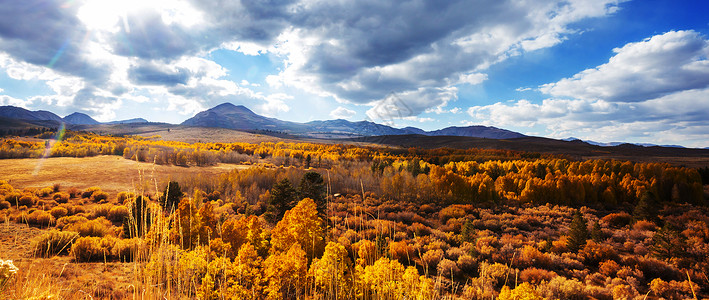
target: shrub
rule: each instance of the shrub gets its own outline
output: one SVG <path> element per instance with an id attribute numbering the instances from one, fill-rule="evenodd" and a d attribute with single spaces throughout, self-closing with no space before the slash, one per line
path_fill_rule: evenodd
<path id="1" fill-rule="evenodd" d="M 19 200 L 22 196 L 22 194 L 16 191 L 13 191 L 5 195 L 4 200 L 11 203 L 11 205 L 16 205 L 19 201 Z"/>
<path id="2" fill-rule="evenodd" d="M 95 187 L 90 187 L 85 190 L 81 193 L 81 197 L 84 198 L 90 198 L 93 194 L 97 192 L 101 192 L 101 190 L 99 187 L 93 186 Z"/>
<path id="3" fill-rule="evenodd" d="M 77 188 L 76 187 L 72 187 L 68 189 L 67 192 L 70 196 L 70 198 L 75 198 L 79 195 L 81 194 Z"/>
<path id="4" fill-rule="evenodd" d="M 538 289 L 544 298 L 553 299 L 568 299 L 572 300 L 579 299 L 586 299 L 587 297 L 582 283 L 576 279 L 568 279 L 562 276 L 556 276 L 546 283 L 541 284 Z"/>
<path id="5" fill-rule="evenodd" d="M 102 217 L 96 219 L 85 222 L 79 223 L 73 223 L 68 225 L 64 227 L 64 230 L 73 231 L 77 232 L 83 237 L 91 236 L 94 237 L 102 237 L 113 233 L 112 227 L 113 227 L 109 221 Z"/>
<path id="6" fill-rule="evenodd" d="M 437 268 L 437 272 L 438 276 L 441 276 L 449 279 L 457 277 L 460 274 L 460 270 L 455 262 L 451 260 L 447 259 L 442 259 L 438 264 Z"/>
<path id="7" fill-rule="evenodd" d="M 53 193 L 54 192 L 53 188 L 49 187 L 47 187 L 40 190 L 39 190 L 37 194 L 42 197 L 46 197 Z"/>
<path id="8" fill-rule="evenodd" d="M 77 216 L 73 215 L 75 216 L 66 216 L 58 218 L 56 222 L 56 227 L 60 229 L 62 229 L 68 225 L 76 223 L 79 223 L 88 222 L 87 218 L 83 216 Z"/>
<path id="9" fill-rule="evenodd" d="M 584 258 L 584 263 L 588 266 L 597 266 L 600 262 L 610 260 L 618 260 L 618 255 L 615 250 L 610 246 L 589 241 L 579 252 L 580 256 Z"/>
<path id="10" fill-rule="evenodd" d="M 66 208 L 62 207 L 55 207 L 50 210 L 50 214 L 56 219 L 58 219 L 67 215 L 68 214 L 68 210 Z"/>
<path id="11" fill-rule="evenodd" d="M 63 192 L 58 192 L 53 194 L 53 199 L 59 203 L 68 203 L 68 201 L 70 198 L 70 194 Z"/>
<path id="12" fill-rule="evenodd" d="M 41 210 L 36 210 L 28 215 L 26 218 L 27 223 L 31 225 L 35 225 L 45 227 L 50 225 L 54 223 L 55 219 L 49 212 Z"/>
<path id="13" fill-rule="evenodd" d="M 7 201 L 3 200 L 4 201 L 0 201 L 0 210 L 5 209 L 9 209 L 11 207 L 11 203 Z"/>
<path id="14" fill-rule="evenodd" d="M 107 217 L 110 211 L 113 206 L 112 204 L 101 204 L 103 205 L 98 205 L 94 207 L 91 211 L 92 218 Z"/>
<path id="15" fill-rule="evenodd" d="M 531 267 L 526 269 L 522 270 L 519 277 L 522 282 L 528 282 L 532 284 L 537 285 L 544 281 L 549 281 L 557 275 L 556 273 L 548 270 Z"/>
<path id="16" fill-rule="evenodd" d="M 34 239 L 31 247 L 35 255 L 44 257 L 48 257 L 54 255 L 65 254 L 69 253 L 72 245 L 79 236 L 76 232 L 62 231 L 52 230 Z"/>
<path id="17" fill-rule="evenodd" d="M 124 220 L 129 214 L 128 208 L 124 206 L 120 205 L 122 206 L 115 206 L 111 207 L 111 208 L 107 215 L 107 219 L 108 219 L 115 222 L 120 222 Z"/>
<path id="18" fill-rule="evenodd" d="M 18 199 L 19 206 L 25 206 L 29 207 L 33 206 L 36 202 L 37 199 L 36 196 L 29 194 L 24 194 Z"/>
<path id="19" fill-rule="evenodd" d="M 599 273 L 610 277 L 616 275 L 617 273 L 620 269 L 620 265 L 616 262 L 612 260 L 608 260 L 601 263 L 599 267 Z"/>
<path id="20" fill-rule="evenodd" d="M 439 211 L 439 217 L 442 223 L 445 223 L 448 219 L 455 218 L 461 218 L 466 216 L 467 215 L 464 209 L 458 205 L 451 205 Z"/>
<path id="21" fill-rule="evenodd" d="M 107 200 L 108 196 L 109 195 L 105 192 L 101 191 L 95 191 L 91 196 L 91 201 L 96 202 L 101 202 Z"/>
<path id="22" fill-rule="evenodd" d="M 71 248 L 71 254 L 77 262 L 103 261 L 112 259 L 111 252 L 116 242 L 116 238 L 108 237 L 101 238 L 99 237 L 81 237 L 75 241 Z"/>
<path id="23" fill-rule="evenodd" d="M 608 215 L 607 215 L 600 220 L 607 224 L 608 224 L 608 226 L 616 228 L 621 228 L 631 223 L 633 219 L 631 215 L 625 212 L 622 212 L 618 213 L 612 213 Z"/>
<path id="24" fill-rule="evenodd" d="M 118 203 L 122 204 L 127 200 L 134 198 L 135 198 L 135 194 L 130 192 L 125 192 L 119 192 L 117 196 L 117 199 Z"/>

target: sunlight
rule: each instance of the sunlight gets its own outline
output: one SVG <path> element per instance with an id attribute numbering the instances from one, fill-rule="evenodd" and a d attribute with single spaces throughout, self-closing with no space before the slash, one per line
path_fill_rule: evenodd
<path id="1" fill-rule="evenodd" d="M 119 30 L 121 22 L 127 32 L 131 31 L 127 20 L 127 16 L 149 11 L 160 13 L 163 22 L 168 25 L 175 23 L 188 27 L 194 26 L 202 21 L 202 14 L 185 1 L 157 0 L 94 0 L 86 2 L 78 11 L 77 16 L 89 29 L 114 32 Z"/>

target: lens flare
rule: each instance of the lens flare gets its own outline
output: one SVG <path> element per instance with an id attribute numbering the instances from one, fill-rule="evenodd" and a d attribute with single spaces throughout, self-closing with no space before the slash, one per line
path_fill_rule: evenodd
<path id="1" fill-rule="evenodd" d="M 62 141 L 64 137 L 65 133 L 65 124 L 61 123 L 60 127 L 58 128 L 56 133 L 54 137 L 46 141 L 45 145 L 45 149 L 44 153 L 38 162 L 33 172 L 33 175 L 37 176 L 40 171 L 44 161 L 49 157 L 53 148 L 57 143 Z"/>

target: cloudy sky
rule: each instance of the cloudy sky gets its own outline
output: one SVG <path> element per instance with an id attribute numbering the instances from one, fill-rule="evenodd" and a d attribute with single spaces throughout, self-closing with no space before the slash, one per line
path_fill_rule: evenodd
<path id="1" fill-rule="evenodd" d="M 52 111 L 63 116 L 79 110 L 102 122 L 139 117 L 153 121 L 179 123 L 199 112 L 224 102 L 244 105 L 261 114 L 299 122 L 328 119 L 368 120 L 399 126 L 414 126 L 429 130 L 450 126 L 489 125 L 534 135 L 558 138 L 574 137 L 604 142 L 619 141 L 709 147 L 709 1 L 639 0 L 534 0 L 411 1 L 271 0 L 0 0 L 0 104 Z"/>

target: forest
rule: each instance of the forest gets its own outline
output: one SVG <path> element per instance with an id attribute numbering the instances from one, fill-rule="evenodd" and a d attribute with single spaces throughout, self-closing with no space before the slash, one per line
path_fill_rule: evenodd
<path id="1" fill-rule="evenodd" d="M 28 274 L 10 264 L 0 265 L 0 291 L 10 298 L 49 297 L 72 299 L 87 297 L 112 299 L 135 298 L 262 299 L 700 299 L 709 298 L 709 222 L 707 169 L 696 169 L 666 164 L 610 160 L 576 160 L 565 156 L 504 150 L 400 148 L 338 144 L 292 143 L 186 143 L 163 141 L 159 137 L 102 136 L 84 132 L 41 132 L 34 138 L 5 138 L 0 144 L 0 159 L 33 159 L 109 155 L 137 161 L 188 168 L 228 164 L 249 166 L 213 176 L 174 174 L 169 178 L 135 178 L 149 182 L 111 196 L 99 186 L 82 189 L 70 186 L 18 187 L 0 180 L 0 220 L 41 230 L 29 245 L 33 260 L 66 258 L 73 265 L 126 264 L 134 270 L 129 287 L 114 283 L 99 284 L 91 289 L 55 288 L 31 292 L 25 287 L 39 274 Z"/>

